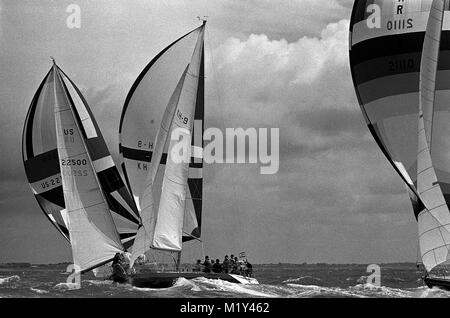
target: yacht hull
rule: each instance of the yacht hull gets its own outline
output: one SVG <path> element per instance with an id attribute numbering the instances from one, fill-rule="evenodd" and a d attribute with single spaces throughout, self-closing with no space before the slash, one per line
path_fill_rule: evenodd
<path id="1" fill-rule="evenodd" d="M 446 290 L 450 291 L 450 280 L 438 278 L 425 277 L 424 279 L 424 283 L 430 288 L 437 287 Z"/>
<path id="2" fill-rule="evenodd" d="M 197 278 L 203 277 L 207 279 L 227 281 L 232 283 L 241 284 L 259 284 L 257 280 L 253 278 L 232 274 L 199 273 L 174 272 L 162 273 L 156 273 L 135 274 L 130 277 L 130 282 L 133 286 L 141 288 L 168 288 L 174 285 L 178 278 L 184 278 L 189 280 Z"/>

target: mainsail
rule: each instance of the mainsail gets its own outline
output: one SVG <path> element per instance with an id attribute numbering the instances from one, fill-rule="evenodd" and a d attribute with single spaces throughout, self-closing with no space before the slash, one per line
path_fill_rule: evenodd
<path id="1" fill-rule="evenodd" d="M 450 91 L 450 82 L 447 74 L 450 66 L 447 62 L 449 55 L 450 33 L 444 21 L 444 12 L 449 9 L 449 4 L 443 0 L 425 1 L 366 0 L 357 0 L 354 5 L 350 27 L 350 58 L 351 70 L 357 96 L 370 131 L 385 155 L 406 184 L 419 226 L 419 238 L 422 260 L 428 271 L 447 260 L 450 240 L 449 230 L 450 218 L 449 206 L 450 202 L 450 162 L 448 136 L 450 132 L 450 105 L 447 101 Z M 381 14 L 378 27 L 374 24 L 376 13 Z M 375 7 L 382 8 L 378 12 Z M 370 11 L 369 5 L 374 5 Z"/>
<path id="2" fill-rule="evenodd" d="M 112 260 L 115 254 L 124 250 L 97 175 L 86 145 L 85 139 L 92 136 L 95 130 L 90 125 L 90 116 L 75 111 L 76 107 L 75 102 L 71 99 L 66 86 L 55 65 L 53 84 L 55 100 L 55 118 L 57 147 L 65 206 L 65 211 L 71 242 L 73 258 L 76 270 L 82 272 L 90 270 Z"/>
<path id="3" fill-rule="evenodd" d="M 165 250 L 179 250 L 181 243 L 171 244 L 178 240 L 177 234 L 160 246 L 162 237 L 168 233 L 167 225 L 182 221 L 183 241 L 199 238 L 201 233 L 202 187 L 202 178 L 203 162 L 202 158 L 203 140 L 204 98 L 204 53 L 203 40 L 204 24 L 174 42 L 158 54 L 143 70 L 129 92 L 123 110 L 119 129 L 120 141 L 119 149 L 123 159 L 122 167 L 129 189 L 141 211 L 142 225 L 145 229 L 147 243 L 140 245 L 136 243 L 132 250 L 137 251 L 142 249 L 137 246 L 149 248 L 149 244 Z M 161 124 L 169 117 L 173 118 L 170 129 L 174 128 L 174 122 L 181 121 L 191 136 L 192 156 L 184 169 L 179 166 L 171 166 L 168 162 L 172 145 L 169 140 L 170 133 L 165 133 L 166 138 L 161 137 L 162 128 Z M 174 203 L 174 198 L 165 197 L 170 193 L 177 193 L 177 197 L 182 199 L 176 210 L 183 211 L 183 217 L 164 221 L 167 216 L 174 215 L 167 211 L 175 211 L 173 206 L 167 209 L 167 203 Z M 182 180 L 187 178 L 187 183 L 182 189 L 169 186 L 178 176 Z M 188 118 L 188 126 L 182 122 Z M 172 229 L 179 229 L 179 223 Z M 178 111 L 171 111 L 175 106 Z M 165 211 L 161 215 L 158 211 Z M 141 226 L 141 232 L 145 231 Z"/>
<path id="4" fill-rule="evenodd" d="M 75 105 L 75 111 L 79 117 L 86 118 L 83 122 L 83 127 L 86 132 L 86 145 L 103 192 L 119 232 L 123 244 L 127 247 L 131 246 L 139 223 L 139 216 L 135 204 L 116 167 L 97 124 L 86 102 L 78 89 L 59 67 L 55 65 L 49 71 L 40 85 L 32 101 L 25 121 L 23 135 L 23 157 L 26 174 L 32 190 L 43 212 L 67 240 L 69 240 L 69 232 L 64 218 L 65 204 L 63 195 L 56 136 L 54 108 L 55 104 L 55 98 L 53 86 L 57 71 L 65 87 L 66 93 Z"/>

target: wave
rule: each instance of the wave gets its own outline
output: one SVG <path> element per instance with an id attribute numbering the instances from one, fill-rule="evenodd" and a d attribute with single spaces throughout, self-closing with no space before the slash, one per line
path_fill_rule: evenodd
<path id="1" fill-rule="evenodd" d="M 383 286 L 377 286 L 370 284 L 359 284 L 353 287 L 350 287 L 351 290 L 364 295 L 368 297 L 397 298 L 407 298 L 414 297 L 414 289 L 402 289 Z"/>
<path id="2" fill-rule="evenodd" d="M 293 289 L 289 291 L 292 294 L 288 297 L 304 298 L 319 297 L 338 297 L 365 298 L 366 296 L 353 291 L 350 289 L 345 289 L 337 287 L 327 287 L 312 285 L 289 284 L 286 285 Z"/>
<path id="3" fill-rule="evenodd" d="M 202 290 L 199 286 L 192 281 L 185 278 L 178 278 L 175 283 L 173 287 L 175 288 L 179 288 L 181 287 L 186 288 L 186 287 L 195 292 L 201 292 Z"/>
<path id="4" fill-rule="evenodd" d="M 449 298 L 450 296 L 450 291 L 447 291 L 436 287 L 431 289 L 425 286 L 417 289 L 417 297 L 422 298 Z"/>
<path id="5" fill-rule="evenodd" d="M 110 280 L 83 280 L 82 283 L 88 283 L 92 285 L 99 286 L 105 286 L 112 285 L 114 282 Z"/>
<path id="6" fill-rule="evenodd" d="M 287 284 L 288 288 L 284 291 L 288 293 L 287 297 L 297 297 L 301 298 L 322 297 L 365 298 L 414 298 L 419 297 L 416 289 L 401 289 L 382 286 L 380 287 L 369 284 L 360 284 L 346 288 L 336 287 L 328 287 L 312 285 Z"/>
<path id="7" fill-rule="evenodd" d="M 39 294 L 47 294 L 50 292 L 48 291 L 39 289 L 31 287 L 30 290 Z"/>
<path id="8" fill-rule="evenodd" d="M 217 279 L 209 279 L 204 277 L 200 277 L 192 279 L 181 278 L 177 279 L 172 287 L 155 289 L 149 288 L 141 288 L 129 285 L 129 288 L 133 290 L 146 292 L 166 290 L 167 291 L 172 291 L 183 290 L 196 293 L 205 292 L 222 292 L 241 295 L 249 295 L 253 297 L 263 297 L 268 298 L 273 297 L 277 297 L 278 295 L 271 293 L 262 292 L 257 290 L 257 285 L 243 285 Z"/>
<path id="9" fill-rule="evenodd" d="M 54 289 L 61 290 L 77 290 L 81 288 L 81 286 L 79 284 L 75 283 L 58 283 L 54 288 Z"/>
<path id="10" fill-rule="evenodd" d="M 320 282 L 322 281 L 321 279 L 311 276 L 302 276 L 302 277 L 290 279 L 288 279 L 282 282 L 283 283 L 295 283 L 300 282 L 306 280 L 312 280 Z"/>
<path id="11" fill-rule="evenodd" d="M 208 279 L 204 277 L 199 277 L 191 280 L 194 284 L 202 290 L 211 291 L 218 291 L 227 292 L 235 294 L 244 294 L 249 295 L 255 297 L 264 297 L 269 298 L 278 297 L 278 295 L 259 291 L 261 285 L 248 285 L 238 284 L 218 279 Z"/>
<path id="12" fill-rule="evenodd" d="M 428 295 L 422 295 L 425 291 L 414 289 L 400 289 L 383 286 L 379 287 L 368 284 L 358 284 L 354 286 L 346 287 L 331 287 L 319 286 L 312 284 L 308 285 L 296 283 L 306 279 L 311 279 L 311 277 L 302 277 L 286 280 L 283 285 L 270 285 L 266 284 L 254 285 L 243 285 L 221 280 L 212 279 L 208 279 L 204 277 L 200 277 L 190 280 L 183 278 L 179 278 L 172 287 L 163 290 L 186 293 L 187 292 L 214 294 L 226 296 L 229 295 L 246 297 L 247 296 L 259 298 L 302 298 L 325 297 L 354 298 L 403 298 L 436 297 L 449 296 L 450 294 L 437 290 Z M 148 292 L 162 289 L 139 288 L 130 285 L 129 287 L 134 290 Z M 285 283 L 289 281 L 293 283 Z"/>
<path id="13" fill-rule="evenodd" d="M 0 285 L 4 285 L 9 284 L 20 281 L 20 277 L 17 275 L 12 276 L 3 278 L 0 278 Z"/>

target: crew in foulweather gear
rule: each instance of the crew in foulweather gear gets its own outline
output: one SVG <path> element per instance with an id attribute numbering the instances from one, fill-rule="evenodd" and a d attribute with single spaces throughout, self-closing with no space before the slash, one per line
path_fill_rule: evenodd
<path id="1" fill-rule="evenodd" d="M 246 266 L 243 260 L 240 260 L 238 264 L 239 264 L 239 270 L 238 268 L 239 273 L 241 276 L 245 276 L 246 270 Z"/>
<path id="2" fill-rule="evenodd" d="M 120 253 L 116 253 L 113 260 L 112 265 L 112 272 L 113 272 L 110 278 L 112 280 L 115 282 L 119 283 L 123 283 L 127 282 L 127 276 L 128 276 L 125 268 L 124 267 L 124 256 Z"/>
<path id="3" fill-rule="evenodd" d="M 222 273 L 222 265 L 220 264 L 220 260 L 218 259 L 215 260 L 217 261 L 213 264 L 212 268 L 212 271 L 215 273 Z"/>
<path id="4" fill-rule="evenodd" d="M 202 270 L 202 266 L 200 258 L 198 261 L 197 259 L 197 261 L 193 268 L 193 272 L 201 272 Z"/>
<path id="5" fill-rule="evenodd" d="M 231 274 L 240 274 L 240 270 L 239 266 L 238 259 L 236 256 L 233 261 L 231 270 Z"/>
<path id="6" fill-rule="evenodd" d="M 222 264 L 222 268 L 224 273 L 228 274 L 230 265 L 230 261 L 229 260 L 228 255 L 226 255 Z"/>
<path id="7" fill-rule="evenodd" d="M 205 259 L 204 263 L 202 265 L 204 266 L 203 271 L 203 272 L 208 273 L 212 272 L 211 271 L 211 269 L 212 265 L 210 261 L 209 256 L 206 256 Z"/>
<path id="8" fill-rule="evenodd" d="M 252 264 L 248 262 L 247 258 L 245 261 L 246 268 L 246 272 L 245 273 L 247 277 L 253 277 L 253 273 Z"/>

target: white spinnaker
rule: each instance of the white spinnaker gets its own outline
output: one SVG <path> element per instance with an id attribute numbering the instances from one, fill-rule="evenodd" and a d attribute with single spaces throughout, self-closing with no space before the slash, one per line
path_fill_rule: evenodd
<path id="1" fill-rule="evenodd" d="M 62 81 L 55 64 L 54 69 L 55 79 L 54 83 L 55 95 L 55 115 L 56 135 L 63 188 L 64 198 L 66 206 L 68 223 L 74 262 L 77 271 L 85 271 L 96 267 L 111 260 L 117 252 L 123 251 L 123 247 L 109 209 L 99 185 L 94 169 L 75 116 L 75 111 L 71 105 L 68 94 L 63 85 Z"/>
<path id="2" fill-rule="evenodd" d="M 183 87 L 174 118 L 172 123 L 171 134 L 176 130 L 177 134 L 180 139 L 175 140 L 171 138 L 168 151 L 168 157 L 164 175 L 161 196 L 156 221 L 152 247 L 156 249 L 178 252 L 182 249 L 183 228 L 186 202 L 187 183 L 189 172 L 189 164 L 191 156 L 190 152 L 185 154 L 185 160 L 178 160 L 174 158 L 174 149 L 180 142 L 179 140 L 190 141 L 187 143 L 189 150 L 191 147 L 192 135 L 197 94 L 204 40 L 204 28 L 202 28 L 197 41 L 186 75 Z"/>
<path id="3" fill-rule="evenodd" d="M 172 95 L 164 113 L 163 118 L 154 143 L 154 151 L 143 194 L 140 199 L 142 225 L 141 223 L 133 245 L 130 263 L 130 267 L 132 267 L 136 259 L 141 255 L 148 251 L 152 243 L 156 219 L 154 207 L 154 186 L 155 180 L 166 143 L 167 143 L 170 130 L 184 84 L 187 68 L 185 69 Z"/>
<path id="4" fill-rule="evenodd" d="M 422 55 L 420 79 L 420 89 L 419 112 L 417 170 L 417 188 L 420 196 L 426 208 L 418 215 L 420 249 L 423 263 L 428 272 L 449 259 L 450 237 L 450 212 L 438 181 L 431 154 L 432 137 L 436 87 L 436 78 L 444 11 L 444 0 L 433 0 L 426 31 Z"/>

